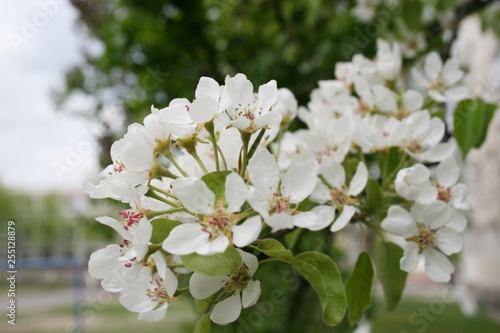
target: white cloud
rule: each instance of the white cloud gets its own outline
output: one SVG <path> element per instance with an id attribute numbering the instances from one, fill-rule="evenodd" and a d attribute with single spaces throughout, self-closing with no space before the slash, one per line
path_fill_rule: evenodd
<path id="1" fill-rule="evenodd" d="M 0 182 L 9 187 L 35 191 L 54 189 L 78 189 L 88 174 L 97 172 L 97 145 L 92 144 L 89 152 L 85 153 L 80 162 L 70 166 L 71 171 L 58 178 L 53 169 L 54 163 L 65 165 L 71 150 L 77 151 L 79 146 L 84 147 L 86 142 L 92 142 L 91 130 L 94 126 L 82 119 L 65 115 L 63 111 L 56 111 L 50 97 L 51 90 L 62 86 L 64 71 L 81 60 L 79 52 L 79 37 L 75 32 L 76 13 L 67 1 L 59 0 L 25 1 L 9 0 L 0 2 L 0 74 L 0 89 L 2 96 L 0 103 Z M 14 33 L 28 41 L 19 46 L 17 51 L 8 40 Z M 36 34 L 31 29 L 32 36 L 23 33 L 29 30 L 30 24 L 36 28 Z M 43 4 L 53 6 L 44 8 Z"/>

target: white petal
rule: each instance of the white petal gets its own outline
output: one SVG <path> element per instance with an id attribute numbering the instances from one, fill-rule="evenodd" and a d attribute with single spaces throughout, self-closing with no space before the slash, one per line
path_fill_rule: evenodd
<path id="1" fill-rule="evenodd" d="M 367 183 L 368 177 L 368 171 L 364 163 L 360 162 L 358 165 L 357 169 L 350 183 L 349 188 L 348 194 L 351 196 L 355 196 L 362 192 L 365 187 Z"/>
<path id="2" fill-rule="evenodd" d="M 316 186 L 310 196 L 310 200 L 314 202 L 322 204 L 330 200 L 331 200 L 331 196 L 329 188 L 319 179 L 317 179 Z"/>
<path id="3" fill-rule="evenodd" d="M 424 67 L 424 71 L 427 77 L 432 81 L 436 81 L 441 71 L 443 64 L 442 66 L 442 61 L 440 57 L 437 52 L 433 51 L 426 57 Z"/>
<path id="4" fill-rule="evenodd" d="M 384 112 L 395 113 L 397 110 L 396 96 L 395 96 L 394 92 L 384 86 L 380 85 L 375 85 L 373 89 L 375 100 L 376 107 L 380 110 Z"/>
<path id="5" fill-rule="evenodd" d="M 278 121 L 278 125 L 281 121 L 279 117 L 281 116 L 280 115 L 277 111 L 271 111 L 273 112 L 269 112 L 257 117 L 255 123 L 257 129 L 258 129 L 262 128 L 266 126 L 272 127 L 272 125 L 271 125 L 273 121 Z"/>
<path id="6" fill-rule="evenodd" d="M 120 248 L 117 244 L 113 244 L 106 247 L 107 248 L 100 249 L 92 253 L 89 260 L 88 271 L 91 276 L 98 279 L 102 279 L 110 274 L 111 269 L 118 259 L 120 255 Z"/>
<path id="7" fill-rule="evenodd" d="M 452 86 L 459 82 L 460 81 L 464 75 L 464 73 L 460 68 L 460 63 L 458 59 L 454 58 L 449 58 L 446 62 L 443 68 L 443 73 L 442 73 L 446 86 Z"/>
<path id="8" fill-rule="evenodd" d="M 193 121 L 199 123 L 204 123 L 208 122 L 213 119 L 217 111 L 218 105 L 217 101 L 209 97 L 202 97 L 197 99 L 190 105 L 189 114 Z"/>
<path id="9" fill-rule="evenodd" d="M 191 277 L 189 281 L 189 292 L 194 298 L 199 300 L 204 299 L 210 296 L 220 290 L 227 282 L 227 278 L 223 277 L 209 276 L 194 272 Z"/>
<path id="10" fill-rule="evenodd" d="M 403 257 L 401 258 L 400 262 L 400 266 L 401 270 L 408 272 L 412 272 L 416 269 L 418 265 L 419 251 L 418 244 L 417 244 L 413 242 L 408 242 L 405 248 Z"/>
<path id="11" fill-rule="evenodd" d="M 292 229 L 294 225 L 293 224 L 293 216 L 289 214 L 285 213 L 280 213 L 272 216 L 266 220 L 266 223 L 272 228 L 272 232 L 274 232 L 281 229 Z"/>
<path id="12" fill-rule="evenodd" d="M 159 321 L 159 320 L 163 319 L 166 314 L 167 309 L 168 307 L 168 303 L 165 303 L 160 307 L 151 311 L 140 313 L 139 312 L 138 319 L 141 320 L 151 322 Z"/>
<path id="13" fill-rule="evenodd" d="M 257 239 L 260 233 L 262 227 L 261 216 L 255 216 L 248 219 L 241 224 L 237 225 L 232 228 L 233 234 L 233 243 L 238 247 L 243 247 L 248 245 Z"/>
<path id="14" fill-rule="evenodd" d="M 430 172 L 428 168 L 421 164 L 416 164 L 409 168 L 407 173 L 406 173 L 405 177 L 408 182 L 412 184 L 416 184 L 420 185 L 429 180 L 430 174 Z"/>
<path id="15" fill-rule="evenodd" d="M 422 108 L 424 100 L 423 96 L 418 91 L 409 89 L 405 92 L 403 96 L 403 104 L 406 111 L 411 112 L 419 110 Z"/>
<path id="16" fill-rule="evenodd" d="M 334 158 L 328 157 L 327 158 L 323 158 L 322 162 L 320 166 L 320 172 L 322 176 L 326 179 L 329 184 L 335 188 L 340 189 L 345 185 L 345 171 L 341 164 L 334 160 Z"/>
<path id="17" fill-rule="evenodd" d="M 424 160 L 430 162 L 439 162 L 451 156 L 452 155 L 454 150 L 454 146 L 450 143 L 439 143 L 428 151 L 424 156 Z"/>
<path id="18" fill-rule="evenodd" d="M 456 184 L 460 175 L 460 170 L 454 158 L 447 158 L 438 165 L 436 169 L 436 177 L 439 184 L 444 187 L 449 188 Z"/>
<path id="19" fill-rule="evenodd" d="M 220 87 L 218 83 L 213 79 L 209 77 L 201 77 L 199 81 L 196 89 L 195 94 L 196 99 L 200 98 L 201 97 L 210 97 L 216 101 L 218 101 L 220 97 Z"/>
<path id="20" fill-rule="evenodd" d="M 460 233 L 464 231 L 467 225 L 467 219 L 463 212 L 459 210 L 455 209 L 453 211 L 453 215 L 450 221 L 446 226 L 447 227 L 452 229 Z"/>
<path id="21" fill-rule="evenodd" d="M 392 234 L 406 238 L 414 236 L 418 231 L 416 224 L 412 216 L 406 210 L 399 206 L 391 206 L 388 211 L 387 217 L 382 221 L 381 225 L 384 230 Z"/>
<path id="22" fill-rule="evenodd" d="M 428 92 L 429 97 L 436 101 L 440 103 L 442 103 L 446 102 L 446 96 L 439 91 L 434 89 L 430 89 Z"/>
<path id="23" fill-rule="evenodd" d="M 167 293 L 171 297 L 173 297 L 178 285 L 178 281 L 174 273 L 167 267 L 164 255 L 159 251 L 158 251 L 153 254 L 156 266 L 158 270 L 158 275 L 163 279 L 164 287 Z"/>
<path id="24" fill-rule="evenodd" d="M 188 210 L 195 213 L 209 215 L 214 211 L 214 207 L 215 195 L 201 179 L 193 178 L 179 178 L 172 182 L 172 190 L 177 197 Z"/>
<path id="25" fill-rule="evenodd" d="M 316 215 L 317 213 L 317 220 L 315 229 L 309 228 L 311 230 L 320 230 L 324 228 L 332 223 L 335 217 L 335 208 L 330 206 L 322 205 L 313 208 L 312 210 Z"/>
<path id="26" fill-rule="evenodd" d="M 248 189 L 244 181 L 237 173 L 232 173 L 227 176 L 225 186 L 225 194 L 226 200 L 228 207 L 229 212 L 233 213 L 239 211 L 241 207 L 246 200 L 248 195 Z"/>
<path id="27" fill-rule="evenodd" d="M 430 204 L 425 208 L 423 214 L 421 222 L 429 226 L 433 229 L 437 229 L 447 224 L 450 220 L 453 214 L 453 209 L 445 203 L 440 201 L 438 201 Z"/>
<path id="28" fill-rule="evenodd" d="M 320 230 L 315 228 L 317 228 L 317 221 L 318 215 L 313 212 L 300 212 L 299 214 L 293 215 L 293 223 L 295 227 L 305 228 L 311 230 Z"/>
<path id="29" fill-rule="evenodd" d="M 268 211 L 269 213 L 270 205 L 269 200 L 272 200 L 272 195 L 271 193 L 271 198 L 267 198 L 266 195 L 261 192 L 257 189 L 251 187 L 249 191 L 249 194 L 247 200 L 251 207 L 256 211 L 265 219 L 269 216 Z"/>
<path id="30" fill-rule="evenodd" d="M 250 179 L 254 187 L 255 187 L 265 195 L 268 199 L 272 198 L 272 195 L 277 192 L 278 185 L 280 177 L 280 171 L 277 163 L 273 155 L 266 149 L 261 149 L 256 152 L 250 160 L 247 168 Z"/>
<path id="31" fill-rule="evenodd" d="M 191 124 L 192 120 L 186 107 L 189 104 L 182 103 L 178 103 L 163 109 L 158 112 L 164 118 L 166 122 L 176 125 L 182 125 Z"/>
<path id="32" fill-rule="evenodd" d="M 431 182 L 426 182 L 418 187 L 418 193 L 415 199 L 415 201 L 419 203 L 420 204 L 429 204 L 437 198 L 438 192 L 436 188 L 429 183 Z"/>
<path id="33" fill-rule="evenodd" d="M 247 308 L 254 305 L 258 300 L 261 294 L 260 281 L 256 281 L 250 280 L 252 281 L 249 281 L 245 289 L 242 290 L 242 304 L 243 308 Z"/>
<path id="34" fill-rule="evenodd" d="M 277 85 L 276 80 L 272 80 L 267 83 L 260 86 L 258 90 L 258 107 L 264 112 L 268 111 L 276 102 L 278 94 Z"/>
<path id="35" fill-rule="evenodd" d="M 194 253 L 207 244 L 209 239 L 209 233 L 202 231 L 203 227 L 197 223 L 186 223 L 175 227 L 164 241 L 162 247 L 167 252 L 178 255 L 184 255 Z"/>
<path id="36" fill-rule="evenodd" d="M 251 276 L 252 275 L 257 271 L 259 265 L 258 260 L 256 256 L 250 253 L 244 251 L 240 249 L 237 249 L 241 256 L 244 264 L 246 265 Z"/>
<path id="37" fill-rule="evenodd" d="M 454 271 L 454 266 L 446 256 L 440 252 L 436 250 L 430 248 L 426 248 L 422 253 L 425 259 L 425 265 L 426 273 L 430 279 L 436 282 L 442 283 L 450 281 L 451 275 Z"/>
<path id="38" fill-rule="evenodd" d="M 453 101 L 458 101 L 468 97 L 469 95 L 469 89 L 465 86 L 455 86 L 446 90 L 445 93 L 446 98 Z"/>
<path id="39" fill-rule="evenodd" d="M 347 205 L 343 207 L 343 210 L 339 217 L 335 220 L 330 230 L 331 232 L 335 232 L 340 230 L 342 229 L 348 224 L 355 213 L 355 209 L 353 206 Z"/>
<path id="40" fill-rule="evenodd" d="M 419 86 L 427 88 L 427 87 L 429 84 L 429 80 L 419 71 L 415 68 L 413 68 L 411 72 L 413 77 L 415 81 Z"/>
<path id="41" fill-rule="evenodd" d="M 132 240 L 133 236 L 130 232 L 124 229 L 124 225 L 116 220 L 112 218 L 105 216 L 101 216 L 103 217 L 98 217 L 95 219 L 99 222 L 112 228 L 120 234 L 124 239 L 128 240 Z"/>
<path id="42" fill-rule="evenodd" d="M 244 130 L 248 129 L 251 123 L 249 119 L 243 116 L 242 116 L 232 121 L 229 121 L 229 124 L 239 129 Z"/>
<path id="43" fill-rule="evenodd" d="M 281 186 L 281 194 L 284 196 L 289 196 L 292 203 L 299 203 L 311 194 L 316 184 L 316 164 L 313 160 L 295 164 L 288 170 L 285 173 L 282 179 Z"/>
<path id="44" fill-rule="evenodd" d="M 468 196 L 470 192 L 467 186 L 463 184 L 459 183 L 451 188 L 450 195 L 451 193 L 450 200 L 450 204 L 455 208 L 463 210 L 468 210 L 472 207 L 468 199 Z"/>
<path id="45" fill-rule="evenodd" d="M 460 252 L 463 244 L 461 236 L 455 231 L 449 228 L 445 227 L 440 229 L 436 232 L 436 236 L 435 243 L 438 247 L 444 254 L 449 255 Z"/>
<path id="46" fill-rule="evenodd" d="M 230 243 L 229 238 L 223 235 L 219 235 L 219 236 L 215 238 L 204 244 L 204 245 L 197 249 L 196 253 L 200 254 L 201 255 L 211 255 L 225 252 L 228 247 L 229 247 Z"/>
<path id="47" fill-rule="evenodd" d="M 210 319 L 215 323 L 221 325 L 225 325 L 229 323 L 234 322 L 240 316 L 242 307 L 240 292 L 237 293 L 227 298 L 220 302 L 215 305 L 211 314 Z"/>

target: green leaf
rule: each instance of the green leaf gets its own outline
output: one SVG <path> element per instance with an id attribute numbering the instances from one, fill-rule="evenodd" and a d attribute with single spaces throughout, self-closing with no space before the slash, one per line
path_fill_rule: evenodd
<path id="1" fill-rule="evenodd" d="M 202 300 L 194 299 L 194 303 L 196 308 L 200 314 L 206 314 L 211 304 L 206 300 Z"/>
<path id="2" fill-rule="evenodd" d="M 289 262 L 293 262 L 293 253 L 289 250 L 285 248 L 283 244 L 275 239 L 270 238 L 256 241 L 256 248 L 261 252 L 265 254 L 270 257 L 277 258 Z"/>
<path id="3" fill-rule="evenodd" d="M 199 319 L 195 326 L 193 333 L 210 333 L 211 329 L 211 322 L 209 314 L 205 314 Z"/>
<path id="4" fill-rule="evenodd" d="M 222 199 L 225 200 L 225 184 L 227 176 L 232 172 L 230 171 L 215 171 L 217 172 L 212 172 L 205 175 L 200 178 L 205 182 L 205 183 L 210 190 L 215 194 L 216 200 Z"/>
<path id="5" fill-rule="evenodd" d="M 323 322 L 329 326 L 333 326 L 341 322 L 345 314 L 346 308 L 346 299 L 343 285 L 341 277 L 337 267 L 330 257 L 322 253 L 316 252 L 303 252 L 295 257 L 294 266 L 309 283 L 319 296 L 323 312 Z"/>
<path id="6" fill-rule="evenodd" d="M 346 281 L 345 290 L 349 312 L 349 322 L 353 325 L 360 320 L 364 310 L 370 307 L 371 303 L 371 292 L 374 275 L 374 269 L 369 255 L 365 252 L 364 252 L 359 255 L 353 271 Z"/>
<path id="7" fill-rule="evenodd" d="M 406 24 L 409 29 L 413 31 L 419 31 L 421 28 L 421 16 L 423 7 L 421 1 L 415 0 L 405 1 L 403 5 L 401 15 L 403 20 Z"/>
<path id="8" fill-rule="evenodd" d="M 396 307 L 400 300 L 405 287 L 407 273 L 400 269 L 400 259 L 403 255 L 403 250 L 398 246 L 393 243 L 387 242 L 380 242 L 377 246 L 376 250 L 375 263 L 378 278 L 382 285 L 383 290 L 386 303 L 386 307 L 387 311 L 391 311 Z"/>
<path id="9" fill-rule="evenodd" d="M 486 103 L 480 99 L 467 99 L 460 102 L 455 109 L 454 120 L 454 134 L 457 142 L 461 150 L 465 157 L 471 149 L 480 147 L 485 140 L 490 121 L 493 117 L 497 107 L 495 104 Z"/>
<path id="10" fill-rule="evenodd" d="M 205 256 L 197 254 L 193 254 L 181 256 L 182 261 L 187 268 L 199 273 L 211 276 L 221 276 L 230 275 L 236 272 L 242 266 L 242 257 L 236 249 L 232 248 L 228 248 L 224 253 L 217 254 L 209 256 Z"/>
<path id="11" fill-rule="evenodd" d="M 370 178 L 369 177 L 366 188 L 367 194 L 366 204 L 365 205 L 366 211 L 371 212 L 375 211 L 380 205 L 381 195 L 380 187 L 378 181 L 374 179 Z"/>
<path id="12" fill-rule="evenodd" d="M 305 229 L 299 228 L 297 228 L 287 233 L 284 237 L 285 242 L 287 247 L 293 249 L 298 241 L 302 232 Z"/>
<path id="13" fill-rule="evenodd" d="M 181 224 L 179 221 L 162 218 L 159 218 L 151 220 L 151 224 L 153 228 L 152 236 L 151 239 L 151 243 L 156 244 L 162 243 L 167 237 L 170 233 L 172 229 Z"/>

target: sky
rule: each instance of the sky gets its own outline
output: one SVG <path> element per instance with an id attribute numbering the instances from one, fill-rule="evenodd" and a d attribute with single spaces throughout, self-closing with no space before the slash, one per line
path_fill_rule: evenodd
<path id="1" fill-rule="evenodd" d="M 25 192 L 37 193 L 56 190 L 67 191 L 78 191 L 86 178 L 94 178 L 98 171 L 97 163 L 98 147 L 94 141 L 96 125 L 61 110 L 57 111 L 51 98 L 51 92 L 63 86 L 64 71 L 83 60 L 80 51 L 83 44 L 83 37 L 77 30 L 76 13 L 66 0 L 1 0 L 0 5 L 0 185 Z"/>

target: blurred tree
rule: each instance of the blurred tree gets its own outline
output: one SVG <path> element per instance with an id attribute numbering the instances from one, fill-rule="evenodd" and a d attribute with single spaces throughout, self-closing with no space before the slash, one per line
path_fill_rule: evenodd
<path id="1" fill-rule="evenodd" d="M 150 112 L 150 106 L 165 107 L 171 99 L 179 97 L 193 98 L 196 85 L 201 76 L 209 76 L 222 83 L 225 76 L 243 72 L 257 85 L 276 78 L 279 86 L 292 89 L 300 104 L 306 104 L 310 93 L 319 80 L 333 79 L 336 62 L 351 60 L 353 54 L 360 53 L 373 58 L 377 38 L 400 40 L 416 52 L 405 54 L 405 65 L 410 64 L 420 55 L 432 49 L 439 49 L 444 57 L 448 57 L 459 23 L 466 15 L 483 9 L 494 1 L 406 0 L 351 1 L 345 0 L 332 1 L 226 0 L 71 0 L 79 15 L 80 21 L 90 38 L 98 43 L 103 52 L 95 52 L 92 47 L 85 51 L 85 61 L 67 73 L 65 90 L 59 92 L 58 101 L 62 104 L 74 95 L 83 94 L 95 101 L 87 115 L 98 120 L 106 129 L 101 138 L 103 149 L 102 166 L 109 164 L 109 147 L 114 140 L 113 123 L 117 118 L 109 119 L 104 110 L 113 104 L 124 117 L 127 124 L 141 119 Z M 289 332 L 344 332 L 353 330 L 346 322 L 335 328 L 328 328 L 316 316 L 318 303 L 309 286 L 287 272 L 271 270 L 265 266 L 261 280 L 273 288 L 264 288 L 265 292 L 281 290 L 282 299 L 270 309 L 264 308 L 264 301 L 271 299 L 272 295 L 262 294 L 262 305 L 244 311 L 240 321 L 232 325 L 217 328 L 217 332 L 253 331 L 256 327 L 252 321 L 259 319 L 264 326 L 257 325 L 261 332 L 285 330 Z M 335 240 L 330 239 L 320 247 L 323 251 L 337 258 Z M 316 250 L 319 244 L 310 244 L 302 237 L 299 245 L 305 250 Z M 424 42 L 421 48 L 416 47 L 420 37 Z"/>
<path id="2" fill-rule="evenodd" d="M 78 12 L 81 24 L 89 38 L 98 44 L 102 52 L 96 52 L 94 46 L 84 49 L 85 61 L 67 72 L 66 89 L 57 93 L 57 100 L 61 105 L 72 96 L 82 94 L 91 97 L 93 104 L 84 114 L 98 120 L 105 128 L 100 139 L 103 150 L 102 165 L 109 163 L 108 151 L 116 133 L 112 130 L 116 117 L 105 116 L 103 110 L 112 106 L 124 116 L 126 124 L 142 119 L 150 110 L 150 106 L 165 107 L 171 99 L 179 97 L 192 98 L 200 76 L 209 76 L 222 83 L 225 76 L 243 72 L 257 85 L 276 78 L 279 86 L 291 89 L 301 105 L 305 104 L 312 89 L 317 85 L 317 81 L 332 78 L 335 63 L 348 60 L 357 52 L 369 57 L 374 55 L 376 39 L 381 38 L 405 40 L 410 44 L 412 35 L 422 34 L 427 46 L 416 55 L 432 49 L 442 49 L 442 54 L 447 57 L 460 20 L 494 1 L 403 0 L 357 1 L 340 0 L 336 1 L 311 0 L 306 1 L 250 0 L 164 0 L 160 1 L 146 0 L 71 0 Z"/>

